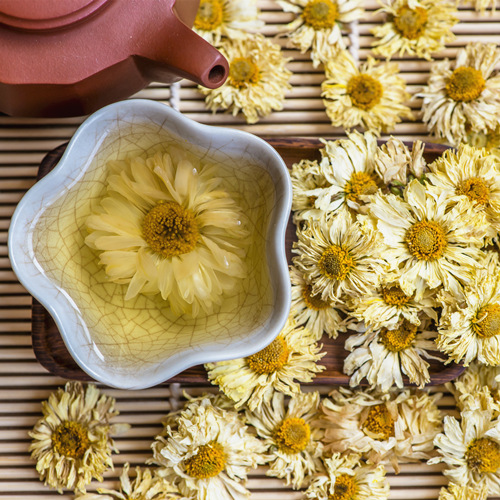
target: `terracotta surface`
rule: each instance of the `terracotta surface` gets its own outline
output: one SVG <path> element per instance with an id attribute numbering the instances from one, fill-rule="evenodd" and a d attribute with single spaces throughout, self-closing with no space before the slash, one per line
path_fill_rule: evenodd
<path id="1" fill-rule="evenodd" d="M 50 117 L 88 114 L 107 104 L 128 97 L 153 81 L 168 83 L 185 78 L 210 88 L 218 87 L 225 81 L 228 71 L 228 63 L 219 52 L 190 29 L 200 0 L 105 0 L 3 0 L 0 4 L 0 111 L 16 116 Z"/>
<path id="2" fill-rule="evenodd" d="M 91 378 L 78 367 L 69 354 L 54 322 L 49 314 L 38 302 L 34 300 L 32 311 L 32 332 L 33 348 L 38 361 L 49 371 L 55 375 L 67 378 L 81 380 L 91 380 Z M 326 367 L 324 371 L 315 378 L 313 384 L 348 384 L 350 378 L 342 372 L 344 358 L 349 353 L 343 348 L 347 335 L 341 333 L 336 340 L 329 339 L 326 335 L 322 339 L 323 349 L 327 353 L 320 363 Z M 319 158 L 319 149 L 322 145 L 317 139 L 275 138 L 267 140 L 282 155 L 288 167 L 304 158 L 313 159 Z M 454 379 L 463 371 L 463 367 L 455 364 L 446 365 L 430 360 L 431 385 L 438 385 Z M 194 383 L 198 384 L 207 382 L 204 366 L 197 366 L 185 371 L 173 378 L 168 382 Z M 63 144 L 48 154 L 40 165 L 38 178 L 42 178 L 55 166 L 67 146 Z M 296 237 L 295 227 L 290 219 L 288 225 L 285 245 L 289 262 L 291 262 L 291 249 Z M 426 158 L 431 161 L 446 148 L 439 145 L 427 144 L 426 149 Z"/>

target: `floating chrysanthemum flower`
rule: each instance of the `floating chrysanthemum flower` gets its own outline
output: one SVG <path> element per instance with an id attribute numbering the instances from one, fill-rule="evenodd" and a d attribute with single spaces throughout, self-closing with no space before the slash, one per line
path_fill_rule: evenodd
<path id="1" fill-rule="evenodd" d="M 314 335 L 306 329 L 297 326 L 293 320 L 289 320 L 276 339 L 264 349 L 250 356 L 233 360 L 207 364 L 208 378 L 214 384 L 218 385 L 225 394 L 235 402 L 235 407 L 239 408 L 244 405 L 250 410 L 260 409 L 262 405 L 270 402 L 275 391 L 281 392 L 287 395 L 292 395 L 300 393 L 300 383 L 309 382 L 325 368 L 316 363 L 326 354 L 321 352 L 321 346 L 317 345 Z"/>
<path id="2" fill-rule="evenodd" d="M 319 392 L 300 393 L 291 398 L 286 409 L 285 405 L 285 396 L 281 393 L 275 393 L 270 404 L 261 407 L 261 409 L 253 412 L 246 411 L 247 420 L 256 430 L 257 434 L 263 441 L 266 447 L 266 463 L 270 466 L 265 475 L 286 479 L 286 485 L 291 484 L 294 489 L 302 488 L 308 484 L 312 475 L 319 471 L 322 467 L 320 458 L 322 454 L 323 446 L 321 442 L 322 431 L 312 423 L 317 416 L 317 411 L 320 400 Z"/>
<path id="3" fill-rule="evenodd" d="M 426 289 L 417 301 L 414 294 L 408 295 L 403 292 L 397 281 L 397 274 L 384 277 L 381 285 L 370 292 L 369 294 L 353 297 L 350 303 L 350 314 L 359 320 L 363 320 L 367 327 L 377 330 L 383 328 L 392 329 L 404 319 L 413 324 L 419 325 L 421 313 L 437 321 L 437 315 L 434 309 L 436 305 L 435 294 L 432 290 Z"/>
<path id="4" fill-rule="evenodd" d="M 264 462 L 262 456 L 264 447 L 260 440 L 249 433 L 248 429 L 236 412 L 226 411 L 213 406 L 208 398 L 189 403 L 177 419 L 175 430 L 167 426 L 164 435 L 153 444 L 153 462 L 160 467 L 157 473 L 179 489 L 183 496 L 203 500 L 245 500 L 249 498 L 250 493 L 243 484 L 246 480 L 248 469 Z"/>
<path id="5" fill-rule="evenodd" d="M 458 22 L 456 4 L 445 0 L 388 0 L 388 4 L 384 2 L 378 12 L 386 13 L 387 19 L 384 24 L 376 26 L 372 29 L 373 35 L 378 38 L 373 44 L 375 54 L 390 58 L 397 53 L 401 57 L 406 53 L 432 61 L 432 54 L 443 49 L 447 43 L 455 38 L 450 29 Z"/>
<path id="6" fill-rule="evenodd" d="M 440 300 L 443 305 L 443 312 L 441 316 L 437 341 L 439 349 L 448 355 L 450 360 L 458 362 L 463 361 L 465 366 L 476 360 L 484 364 L 498 366 L 500 362 L 500 265 L 496 265 L 496 271 L 492 274 L 486 270 L 479 270 L 475 275 L 471 283 L 458 292 L 441 294 Z"/>
<path id="7" fill-rule="evenodd" d="M 312 289 L 312 285 L 305 281 L 302 274 L 292 265 L 290 271 L 292 300 L 291 301 L 291 314 L 298 325 L 303 325 L 307 330 L 311 332 L 316 340 L 320 340 L 324 333 L 333 338 L 337 337 L 339 331 L 346 331 L 344 322 L 338 311 L 334 308 L 331 302 L 311 293 Z"/>
<path id="8" fill-rule="evenodd" d="M 411 152 L 408 148 L 400 139 L 390 137 L 386 143 L 385 143 L 376 150 L 374 161 L 374 168 L 377 173 L 383 180 L 393 194 L 402 195 L 402 191 L 410 179 L 415 178 L 420 179 L 426 173 L 427 169 L 426 161 L 423 155 L 425 145 L 419 141 L 414 141 Z"/>
<path id="9" fill-rule="evenodd" d="M 417 301 L 427 287 L 435 288 L 441 285 L 450 290 L 457 291 L 463 283 L 467 283 L 471 278 L 472 273 L 482 256 L 481 247 L 487 230 L 487 224 L 483 213 L 474 211 L 465 200 L 455 201 L 448 198 L 446 193 L 434 192 L 415 179 L 409 183 L 405 190 L 403 199 L 393 194 L 384 195 L 377 193 L 368 208 L 376 220 L 377 228 L 382 234 L 387 247 L 384 253 L 384 258 L 400 271 L 399 284 L 404 293 L 409 296 L 416 292 Z"/>
<path id="10" fill-rule="evenodd" d="M 35 425 L 29 436 L 33 439 L 30 448 L 32 458 L 37 461 L 36 467 L 41 479 L 47 485 L 61 492 L 63 488 L 84 492 L 87 485 L 95 478 L 102 482 L 102 473 L 113 466 L 111 454 L 117 451 L 110 435 L 129 429 L 127 424 L 110 424 L 109 420 L 119 413 L 114 409 L 115 399 L 102 394 L 94 385 L 83 386 L 77 382 L 68 382 L 64 390 L 60 388 L 49 396 L 47 401 L 42 402 L 43 417 Z"/>
<path id="11" fill-rule="evenodd" d="M 330 398 L 323 399 L 321 408 L 324 415 L 325 435 L 325 450 L 339 453 L 352 452 L 363 454 L 370 463 L 377 464 L 390 462 L 398 473 L 398 463 L 413 462 L 425 459 L 429 459 L 434 448 L 433 440 L 441 428 L 441 416 L 436 403 L 440 399 L 441 393 L 430 396 L 424 392 L 412 392 L 408 390 L 381 394 L 371 390 L 360 392 L 353 392 L 343 387 L 330 393 Z"/>
<path id="12" fill-rule="evenodd" d="M 435 444 L 441 455 L 433 458 L 427 463 L 432 464 L 443 462 L 449 467 L 442 472 L 454 483 L 460 486 L 468 486 L 476 489 L 485 483 L 489 495 L 496 496 L 500 495 L 500 419 L 493 419 L 492 410 L 473 409 L 461 412 L 461 421 L 449 416 L 444 416 L 444 432 L 437 435 L 434 441 Z"/>
<path id="13" fill-rule="evenodd" d="M 453 483 L 450 483 L 447 488 L 441 488 L 438 500 L 487 500 L 487 489 L 486 485 L 481 485 L 477 487 L 472 487 L 465 485 L 457 485 Z"/>
<path id="14" fill-rule="evenodd" d="M 244 38 L 248 32 L 254 32 L 263 26 L 263 22 L 258 20 L 258 16 L 259 12 L 256 0 L 200 0 L 199 6 L 193 27 L 196 32 L 211 44 L 216 46 L 220 44 L 222 38 L 226 38 L 235 39 L 240 38 Z"/>
<path id="15" fill-rule="evenodd" d="M 285 27 L 292 46 L 300 49 L 303 54 L 310 49 L 314 67 L 326 62 L 336 55 L 339 49 L 343 49 L 345 45 L 343 41 L 340 25 L 354 21 L 360 18 L 364 12 L 362 0 L 276 0 L 285 12 L 290 12 L 296 15 L 295 19 Z"/>
<path id="16" fill-rule="evenodd" d="M 424 121 L 430 133 L 436 137 L 445 139 L 450 145 L 456 145 L 467 140 L 467 134 L 472 131 L 485 133 L 496 128 L 500 111 L 500 76 L 495 69 L 500 64 L 500 51 L 495 44 L 483 44 L 478 42 L 468 43 L 465 48 L 460 50 L 453 65 L 449 60 L 433 63 L 431 67 L 431 73 L 428 84 L 418 96 L 423 98 L 422 108 Z"/>
<path id="17" fill-rule="evenodd" d="M 347 295 L 366 294 L 378 284 L 379 278 L 385 269 L 385 262 L 378 256 L 380 250 L 376 233 L 368 229 L 364 232 L 358 221 L 354 221 L 347 208 L 342 208 L 334 218 L 324 218 L 318 221 L 311 220 L 306 229 L 297 231 L 298 241 L 295 245 L 293 250 L 297 255 L 294 259 L 294 264 L 312 286 L 311 293 L 325 301 L 330 300 L 335 304 L 343 299 Z"/>
<path id="18" fill-rule="evenodd" d="M 419 326 L 404 319 L 391 330 L 384 327 L 380 330 L 350 336 L 346 341 L 345 349 L 352 352 L 344 359 L 344 372 L 351 377 L 349 383 L 351 387 L 357 387 L 365 376 L 369 384 L 383 392 L 387 392 L 394 384 L 399 388 L 403 388 L 403 374 L 407 375 L 409 381 L 421 388 L 430 382 L 429 365 L 424 359 L 440 359 L 429 352 L 438 350 L 434 340 L 438 332 L 429 329 L 429 320 L 423 320 Z"/>
<path id="19" fill-rule="evenodd" d="M 220 87 L 216 89 L 198 88 L 206 96 L 205 101 L 207 107 L 214 112 L 220 109 L 230 111 L 234 117 L 241 112 L 245 116 L 247 123 L 256 123 L 260 117 L 265 117 L 273 111 L 282 111 L 286 92 L 291 88 L 289 81 L 291 73 L 286 67 L 288 60 L 284 58 L 279 45 L 258 34 L 243 39 L 231 40 L 225 40 L 219 48 L 221 52 L 227 59 L 229 63 L 229 75 L 226 82 Z"/>
<path id="20" fill-rule="evenodd" d="M 181 500 L 181 496 L 177 489 L 175 488 L 165 479 L 153 474 L 150 469 L 142 469 L 136 466 L 136 477 L 132 482 L 129 477 L 129 464 L 125 463 L 120 479 L 120 490 L 112 490 L 105 488 L 97 488 L 98 494 L 90 493 L 77 496 L 74 500 L 174 500 L 176 499 Z"/>
<path id="21" fill-rule="evenodd" d="M 390 487 L 386 477 L 386 472 L 383 464 L 376 467 L 362 464 L 359 454 L 350 454 L 342 456 L 338 453 L 334 453 L 330 458 L 324 459 L 325 472 L 316 476 L 305 493 L 306 498 L 314 500 L 388 500 Z"/>
<path id="22" fill-rule="evenodd" d="M 322 95 L 327 114 L 333 126 L 341 126 L 347 129 L 360 126 L 377 134 L 391 131 L 403 118 L 413 120 L 414 116 L 410 108 L 404 104 L 410 97 L 406 90 L 406 83 L 399 75 L 399 66 L 395 63 L 380 63 L 369 56 L 366 62 L 359 66 L 348 51 L 343 50 L 336 57 L 329 60 L 325 67 L 326 78 L 322 85 Z"/>
<path id="23" fill-rule="evenodd" d="M 220 181 L 215 164 L 195 165 L 188 157 L 171 149 L 168 153 L 159 153 L 145 160 L 139 157 L 126 161 L 111 162 L 106 195 L 101 201 L 99 211 L 88 217 L 87 224 L 90 232 L 85 241 L 91 247 L 100 251 L 100 259 L 111 281 L 128 285 L 125 300 L 132 299 L 139 293 L 152 294 L 160 293 L 176 314 L 188 313 L 197 316 L 200 311 L 211 312 L 214 306 L 221 303 L 224 295 L 232 291 L 239 280 L 245 276 L 244 259 L 247 234 L 242 211 Z"/>
<path id="24" fill-rule="evenodd" d="M 437 159 L 429 165 L 430 172 L 427 177 L 431 183 L 452 197 L 465 196 L 473 208 L 477 210 L 484 210 L 489 227 L 488 237 L 494 238 L 500 230 L 500 164 L 495 163 L 495 158 L 483 149 L 478 149 L 465 145 L 460 145 L 458 151 L 450 149 L 446 151 Z"/>

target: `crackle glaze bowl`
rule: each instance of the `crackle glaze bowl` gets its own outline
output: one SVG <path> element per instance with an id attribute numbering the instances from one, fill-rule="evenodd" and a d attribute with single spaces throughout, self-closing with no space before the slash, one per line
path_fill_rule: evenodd
<path id="1" fill-rule="evenodd" d="M 13 268 L 22 284 L 51 314 L 71 355 L 81 368 L 97 381 L 116 388 L 137 389 L 149 387 L 167 380 L 185 369 L 198 364 L 247 356 L 261 350 L 275 338 L 285 323 L 290 307 L 290 288 L 284 240 L 291 204 L 291 185 L 286 166 L 276 151 L 263 140 L 248 133 L 199 124 L 162 104 L 145 100 L 128 100 L 107 106 L 90 116 L 77 130 L 57 166 L 29 190 L 16 208 L 9 231 L 9 253 Z M 110 282 L 99 262 L 99 255 L 84 243 L 87 232 L 85 221 L 106 190 L 107 162 L 139 155 L 149 156 L 170 146 L 184 148 L 198 159 L 219 162 L 232 171 L 225 181 L 238 193 L 237 200 L 250 222 L 251 242 L 247 252 L 248 271 L 230 300 L 224 300 L 216 312 L 201 317 L 175 316 L 161 296 L 140 295 L 125 301 L 126 286 Z"/>

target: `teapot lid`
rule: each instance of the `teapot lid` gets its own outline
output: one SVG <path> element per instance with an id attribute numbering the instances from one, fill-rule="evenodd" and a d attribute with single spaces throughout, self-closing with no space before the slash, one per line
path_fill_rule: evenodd
<path id="1" fill-rule="evenodd" d="M 0 3 L 0 23 L 13 27 L 28 30 L 46 30 L 58 28 L 70 25 L 87 17 L 105 4 L 109 0 L 2 0 Z"/>

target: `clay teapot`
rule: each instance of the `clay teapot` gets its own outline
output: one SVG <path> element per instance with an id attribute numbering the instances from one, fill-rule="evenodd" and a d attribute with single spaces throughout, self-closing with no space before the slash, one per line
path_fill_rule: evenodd
<path id="1" fill-rule="evenodd" d="M 200 0 L 0 0 L 0 112 L 16 116 L 47 117 L 85 115 L 111 102 L 126 98 L 154 81 L 170 83 L 184 77 L 206 87 L 215 88 L 223 84 L 228 74 L 228 63 L 218 51 L 191 30 Z"/>

